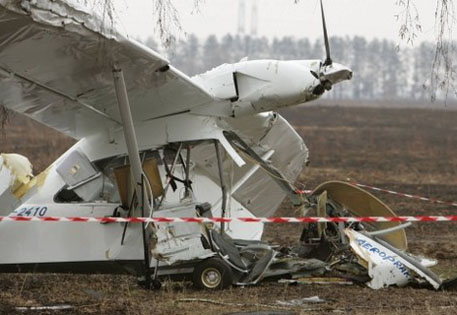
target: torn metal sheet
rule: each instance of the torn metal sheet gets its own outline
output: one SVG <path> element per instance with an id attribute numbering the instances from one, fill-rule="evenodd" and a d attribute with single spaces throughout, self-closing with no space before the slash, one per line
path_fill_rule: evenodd
<path id="1" fill-rule="evenodd" d="M 220 126 L 237 134 L 260 156 L 266 155 L 269 151 L 274 150 L 270 158 L 266 161 L 278 169 L 285 177 L 288 182 L 294 183 L 308 161 L 308 150 L 303 140 L 283 117 L 279 114 L 273 112 L 255 115 L 253 119 L 228 119 Z M 278 184 L 274 181 L 269 173 L 260 167 L 233 193 L 232 197 L 238 201 L 256 216 L 271 216 L 277 209 L 286 196 L 286 192 L 278 188 Z M 198 146 L 192 151 L 197 166 L 202 168 L 212 178 L 214 182 L 218 182 L 218 173 L 216 159 L 211 144 Z M 230 195 L 233 188 L 256 163 L 246 159 L 246 165 L 240 168 L 234 166 L 230 159 L 224 158 L 224 177 L 229 179 L 227 188 Z"/>
<path id="2" fill-rule="evenodd" d="M 370 222 L 362 222 L 353 224 L 343 223 L 336 224 L 330 223 L 325 226 L 315 223 L 311 223 L 305 226 L 300 239 L 302 243 L 293 249 L 300 257 L 307 258 L 315 257 L 319 254 L 328 253 L 325 259 L 330 274 L 346 278 L 359 283 L 364 283 L 375 290 L 392 285 L 401 287 L 411 283 L 422 284 L 427 283 L 436 289 L 441 288 L 443 281 L 428 267 L 436 265 L 437 260 L 420 257 L 405 252 L 407 243 L 405 229 L 411 224 L 401 224 L 401 222 L 389 222 L 385 224 L 378 224 Z M 378 199 L 365 191 L 348 183 L 336 181 L 330 181 L 322 184 L 315 189 L 310 198 L 309 211 L 313 211 L 319 216 L 327 216 L 332 217 L 353 215 L 354 216 L 396 216 L 394 212 Z"/>
<path id="3" fill-rule="evenodd" d="M 249 284 L 255 284 L 257 283 L 265 277 L 266 272 L 273 262 L 277 254 L 274 250 L 270 249 L 264 252 L 263 256 L 254 263 L 252 268 L 251 269 L 251 270 L 245 279 L 243 279 L 243 282 Z"/>
<path id="4" fill-rule="evenodd" d="M 7 215 L 21 204 L 21 199 L 27 190 L 26 187 L 28 187 L 35 181 L 32 172 L 32 166 L 29 160 L 24 156 L 17 154 L 6 154 L 2 153 L 0 156 L 0 215 Z"/>
<path id="5" fill-rule="evenodd" d="M 3 168 L 7 168 L 11 174 L 11 179 L 9 185 L 14 192 L 20 186 L 26 184 L 33 178 L 32 169 L 32 165 L 26 157 L 19 154 L 8 154 L 2 153 L 0 156 L 0 172 Z M 5 181 L 2 185 L 6 184 Z"/>
<path id="6" fill-rule="evenodd" d="M 368 274 L 373 279 L 368 284 L 369 288 L 378 289 L 394 284 L 401 287 L 406 285 L 411 280 L 412 276 L 406 266 L 402 262 L 401 260 L 398 260 L 395 254 L 362 234 L 346 228 L 345 233 L 349 238 L 351 247 L 357 255 L 367 263 Z"/>
<path id="7" fill-rule="evenodd" d="M 400 287 L 404 286 L 413 280 L 416 274 L 424 278 L 437 290 L 441 285 L 439 278 L 433 276 L 430 271 L 424 271 L 424 269 L 419 267 L 413 262 L 413 258 L 408 258 L 406 254 L 402 254 L 398 251 L 393 251 L 392 248 L 388 248 L 384 242 L 384 244 L 356 231 L 349 229 L 345 229 L 345 233 L 348 237 L 350 241 L 350 246 L 357 256 L 367 263 L 368 274 L 372 279 L 368 284 L 369 288 L 378 289 L 392 285 L 396 285 Z"/>
<path id="8" fill-rule="evenodd" d="M 366 191 L 347 182 L 335 181 L 329 181 L 320 185 L 313 191 L 313 195 L 318 196 L 324 191 L 327 191 L 328 198 L 334 201 L 344 208 L 345 211 L 352 216 L 396 216 L 396 214 L 384 203 L 376 197 Z M 404 229 L 401 229 L 391 233 L 381 236 L 380 238 L 388 242 L 397 248 L 403 250 L 407 250 L 407 241 Z M 391 227 L 395 227 L 401 224 L 401 222 L 370 222 L 363 225 L 369 230 L 383 230 Z"/>
<path id="9" fill-rule="evenodd" d="M 179 262 L 197 260 L 202 260 L 216 255 L 213 251 L 204 248 L 201 241 L 202 235 L 202 226 L 198 223 L 161 223 L 156 225 L 156 238 L 151 252 L 162 261 L 169 265 Z M 154 217 L 191 217 L 195 216 L 195 204 L 191 203 L 187 205 L 166 210 L 154 211 Z"/>
<path id="10" fill-rule="evenodd" d="M 312 258 L 302 258 L 290 256 L 280 257 L 270 267 L 265 273 L 265 277 L 292 276 L 293 278 L 297 277 L 309 277 L 320 276 L 325 274 L 327 264 L 320 260 Z"/>

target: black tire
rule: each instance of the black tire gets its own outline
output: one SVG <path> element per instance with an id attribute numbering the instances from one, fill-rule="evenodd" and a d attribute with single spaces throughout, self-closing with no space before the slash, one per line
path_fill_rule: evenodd
<path id="1" fill-rule="evenodd" d="M 161 289 L 162 285 L 161 281 L 157 279 L 152 279 L 151 284 L 152 289 L 159 290 Z"/>
<path id="2" fill-rule="evenodd" d="M 223 289 L 228 287 L 232 285 L 233 279 L 233 274 L 231 269 L 229 265 L 222 260 L 218 258 L 211 258 L 198 263 L 196 266 L 193 273 L 193 282 L 195 286 L 200 289 L 212 290 Z"/>

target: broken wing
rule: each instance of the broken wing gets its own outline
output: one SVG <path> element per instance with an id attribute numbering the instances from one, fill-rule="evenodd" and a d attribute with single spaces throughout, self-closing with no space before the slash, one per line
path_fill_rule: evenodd
<path id="1" fill-rule="evenodd" d="M 196 85 L 185 75 L 168 65 L 168 61 L 153 51 L 119 34 L 105 18 L 94 15 L 75 1 L 71 2 L 44 0 L 40 1 L 0 0 L 0 104 L 30 117 L 76 139 L 103 132 L 110 132 L 121 126 L 112 79 L 112 68 L 116 66 L 123 69 L 126 81 L 135 124 L 156 118 L 186 112 L 191 108 L 213 101 L 212 97 Z"/>

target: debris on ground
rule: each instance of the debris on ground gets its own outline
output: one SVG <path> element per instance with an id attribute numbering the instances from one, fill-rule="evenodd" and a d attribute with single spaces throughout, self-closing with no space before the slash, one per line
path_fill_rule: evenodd
<path id="1" fill-rule="evenodd" d="M 411 225 L 398 222 L 378 222 L 332 223 L 309 223 L 305 225 L 297 245 L 291 247 L 283 248 L 258 241 L 250 242 L 232 239 L 227 235 L 214 230 L 208 230 L 209 239 L 215 253 L 219 262 L 210 266 L 212 268 L 224 263 L 230 267 L 220 271 L 231 275 L 235 284 L 242 286 L 255 284 L 264 279 L 276 279 L 279 283 L 290 284 L 329 284 L 350 285 L 356 283 L 366 285 L 374 290 L 394 285 L 400 287 L 410 284 L 437 289 L 443 288 L 443 283 L 453 283 L 451 279 L 442 279 L 429 268 L 437 264 L 436 260 L 415 256 L 407 252 L 407 242 L 405 228 Z M 397 216 L 390 208 L 377 198 L 364 190 L 349 183 L 333 181 L 320 185 L 308 198 L 309 203 L 303 214 L 304 216 L 313 211 L 316 216 L 329 217 L 370 216 Z M 206 281 L 211 284 L 213 274 L 208 274 Z"/>
<path id="2" fill-rule="evenodd" d="M 308 278 L 288 279 L 282 279 L 278 280 L 278 283 L 289 284 L 317 284 L 324 285 L 329 284 L 334 285 L 332 284 L 343 285 L 351 285 L 355 284 L 351 281 L 347 280 L 343 278 L 331 277 L 312 277 Z"/>
<path id="3" fill-rule="evenodd" d="M 72 309 L 75 307 L 71 305 L 67 305 L 63 304 L 65 305 L 44 306 L 40 306 L 16 307 L 15 309 L 18 311 L 24 312 L 33 311 L 58 311 Z"/>
<path id="4" fill-rule="evenodd" d="M 286 301 L 277 300 L 276 302 L 278 305 L 285 306 L 300 306 L 309 303 L 322 303 L 326 301 L 322 299 L 317 296 L 311 296 L 313 297 L 309 297 L 298 299 L 294 299 Z"/>

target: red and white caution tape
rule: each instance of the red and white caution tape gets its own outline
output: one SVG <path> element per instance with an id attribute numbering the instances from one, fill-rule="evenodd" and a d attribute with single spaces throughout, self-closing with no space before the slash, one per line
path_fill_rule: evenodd
<path id="1" fill-rule="evenodd" d="M 368 189 L 385 193 L 399 196 L 407 198 L 425 201 L 438 204 L 443 204 L 448 206 L 457 207 L 457 203 L 456 202 L 452 202 L 440 200 L 439 199 L 429 198 L 411 194 L 397 192 L 380 188 L 362 184 L 355 182 L 350 181 L 350 183 L 354 185 L 359 187 Z"/>
<path id="2" fill-rule="evenodd" d="M 171 217 L 156 217 L 152 218 L 144 217 L 132 217 L 128 218 L 118 217 L 54 217 L 50 216 L 46 217 L 26 216 L 0 216 L 0 221 L 29 222 L 76 222 L 99 223 L 169 223 L 173 222 L 186 223 L 219 223 L 223 222 L 266 223 L 305 223 L 328 222 L 344 222 L 348 223 L 353 222 L 432 222 L 457 221 L 457 215 L 451 215 L 449 216 L 411 216 L 379 217 L 374 216 L 364 217 L 272 217 L 268 218 L 262 217 L 247 217 L 229 218 L 215 217 L 211 218 L 201 217 L 183 217 L 179 218 Z"/>
<path id="3" fill-rule="evenodd" d="M 299 194 L 310 194 L 314 191 L 312 190 L 296 190 L 296 193 Z"/>

